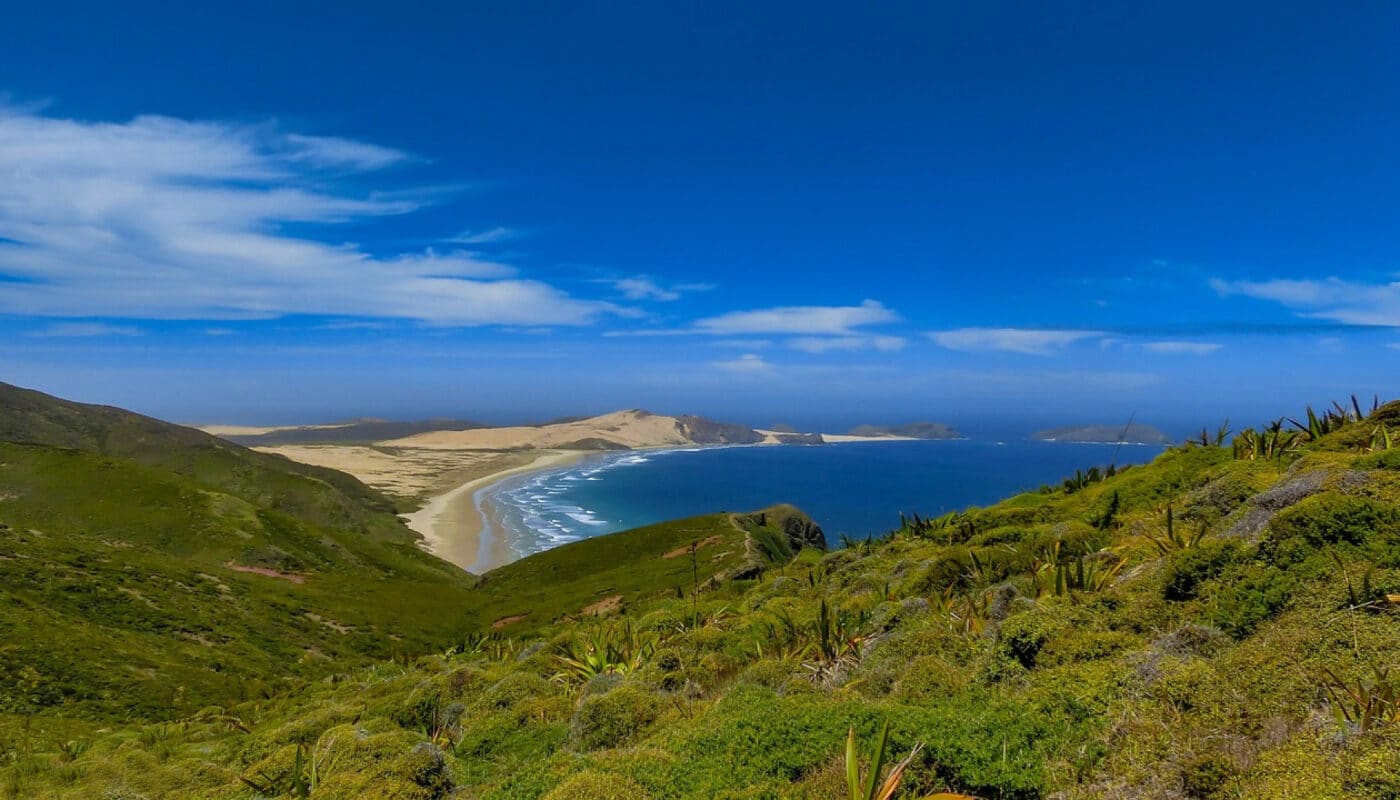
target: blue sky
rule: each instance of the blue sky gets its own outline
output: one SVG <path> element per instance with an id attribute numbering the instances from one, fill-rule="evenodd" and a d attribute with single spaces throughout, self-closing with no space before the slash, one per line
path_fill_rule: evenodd
<path id="1" fill-rule="evenodd" d="M 440 415 L 507 421 L 632 407 L 810 426 L 922 418 L 977 428 L 1137 416 L 1178 430 L 1232 416 L 1247 423 L 1353 393 L 1400 396 L 1400 52 L 1392 46 L 1400 12 L 1393 4 L 1167 4 L 784 4 L 400 4 L 375 12 L 317 3 L 92 4 L 55 2 L 8 9 L 0 51 L 0 379 L 181 420 L 261 422 Z"/>

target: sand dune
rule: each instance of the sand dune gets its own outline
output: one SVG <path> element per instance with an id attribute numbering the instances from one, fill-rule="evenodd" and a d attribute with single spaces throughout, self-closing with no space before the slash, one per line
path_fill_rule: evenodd
<path id="1" fill-rule="evenodd" d="M 515 452 L 459 451 L 436 449 L 388 449 L 363 446 L 323 445 L 285 445 L 253 448 L 259 451 L 281 455 L 295 461 L 335 469 L 352 475 L 371 486 L 402 497 L 420 497 L 438 493 L 462 483 L 516 468 L 532 461 L 532 454 Z"/>
<path id="2" fill-rule="evenodd" d="M 488 428 L 459 431 L 437 431 L 381 442 L 380 446 L 452 450 L 492 450 L 571 449 L 587 450 L 655 447 L 690 444 L 676 417 L 652 414 L 637 410 L 627 410 L 576 421 L 533 427 L 514 427 Z"/>

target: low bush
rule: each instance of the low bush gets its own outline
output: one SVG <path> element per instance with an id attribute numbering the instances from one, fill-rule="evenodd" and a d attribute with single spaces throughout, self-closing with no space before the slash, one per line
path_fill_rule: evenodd
<path id="1" fill-rule="evenodd" d="M 578 750 L 585 751 L 619 746 L 633 739 L 651 725 L 662 711 L 661 701 L 653 693 L 631 686 L 622 686 L 606 693 L 585 697 L 578 705 L 569 728 L 570 743 Z"/>

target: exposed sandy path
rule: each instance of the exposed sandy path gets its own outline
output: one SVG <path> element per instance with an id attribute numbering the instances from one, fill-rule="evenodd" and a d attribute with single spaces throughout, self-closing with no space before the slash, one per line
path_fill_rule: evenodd
<path id="1" fill-rule="evenodd" d="M 582 459 L 590 453 L 579 451 L 552 451 L 537 455 L 529 464 L 500 471 L 468 481 L 445 493 L 432 497 L 418 510 L 404 516 L 407 526 L 423 537 L 422 546 L 431 553 L 470 572 L 480 574 L 510 561 L 514 558 L 503 538 L 486 534 L 486 521 L 477 499 L 480 490 L 505 478 L 522 473 L 564 466 Z"/>

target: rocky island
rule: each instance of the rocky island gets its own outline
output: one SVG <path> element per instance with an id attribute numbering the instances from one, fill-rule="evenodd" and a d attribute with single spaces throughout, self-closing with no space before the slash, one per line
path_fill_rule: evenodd
<path id="1" fill-rule="evenodd" d="M 1067 426 L 1036 431 L 1029 437 L 1034 440 L 1053 442 L 1104 443 L 1149 444 L 1172 444 L 1175 440 L 1164 432 L 1152 426 L 1140 423 L 1132 423 L 1126 426 L 1108 425 Z"/>

